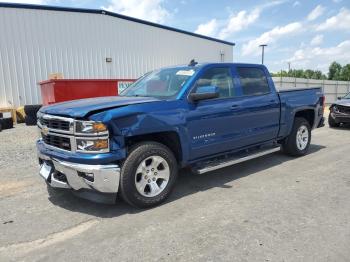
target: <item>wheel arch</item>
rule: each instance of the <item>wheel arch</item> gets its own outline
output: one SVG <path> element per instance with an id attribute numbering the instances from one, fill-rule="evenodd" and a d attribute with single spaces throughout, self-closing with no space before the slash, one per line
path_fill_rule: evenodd
<path id="1" fill-rule="evenodd" d="M 180 138 L 177 132 L 173 131 L 163 131 L 161 132 L 151 133 L 127 137 L 125 138 L 127 149 L 128 152 L 132 146 L 138 143 L 148 141 L 152 141 L 160 143 L 166 146 L 171 150 L 175 157 L 178 163 L 182 163 L 183 160 L 182 147 L 181 143 Z"/>
<path id="2" fill-rule="evenodd" d="M 294 116 L 294 118 L 293 120 L 298 117 L 299 117 L 303 118 L 307 120 L 312 130 L 312 127 L 313 129 L 315 123 L 316 113 L 314 109 L 303 109 L 298 111 L 297 111 Z"/>
<path id="3" fill-rule="evenodd" d="M 290 135 L 292 131 L 295 119 L 299 117 L 302 118 L 306 119 L 310 125 L 310 126 L 312 130 L 315 126 L 316 114 L 315 108 L 311 107 L 301 107 L 303 108 L 298 108 L 298 109 L 289 113 L 289 117 L 286 120 L 286 125 L 284 130 L 283 131 L 284 136 L 283 134 L 284 139 Z"/>

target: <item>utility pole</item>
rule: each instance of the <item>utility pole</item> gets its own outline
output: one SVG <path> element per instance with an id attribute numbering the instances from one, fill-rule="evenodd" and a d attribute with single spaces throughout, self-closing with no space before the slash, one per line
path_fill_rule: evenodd
<path id="1" fill-rule="evenodd" d="M 261 47 L 262 47 L 262 64 L 264 64 L 264 50 L 267 45 L 268 44 L 262 44 L 258 46 Z"/>
<path id="2" fill-rule="evenodd" d="M 291 69 L 291 62 L 288 62 L 288 73 Z"/>

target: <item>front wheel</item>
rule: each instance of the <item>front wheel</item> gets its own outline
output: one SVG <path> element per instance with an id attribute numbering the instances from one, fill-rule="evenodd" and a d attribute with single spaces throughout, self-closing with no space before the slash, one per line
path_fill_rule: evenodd
<path id="1" fill-rule="evenodd" d="M 290 134 L 286 139 L 282 145 L 283 149 L 284 152 L 289 155 L 294 156 L 302 156 L 306 154 L 309 148 L 311 140 L 311 128 L 309 123 L 306 119 L 302 118 L 295 118 L 292 130 Z"/>
<path id="2" fill-rule="evenodd" d="M 129 155 L 122 166 L 120 184 L 120 192 L 123 199 L 131 205 L 141 208 L 145 208 L 155 206 L 161 203 L 170 195 L 177 177 L 178 168 L 176 159 L 170 149 L 164 145 L 156 142 L 144 142 L 134 145 L 130 151 Z"/>

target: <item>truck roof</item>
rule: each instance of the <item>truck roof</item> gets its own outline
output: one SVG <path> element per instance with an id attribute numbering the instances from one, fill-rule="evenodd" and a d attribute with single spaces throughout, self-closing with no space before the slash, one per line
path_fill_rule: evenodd
<path id="1" fill-rule="evenodd" d="M 261 64 L 245 63 L 229 63 L 218 62 L 214 63 L 205 63 L 199 64 L 203 66 L 208 65 L 229 65 L 244 66 L 262 67 L 263 67 L 265 66 Z"/>
<path id="2" fill-rule="evenodd" d="M 168 66 L 163 68 L 200 68 L 213 65 L 218 65 L 218 66 L 222 65 L 229 66 L 233 65 L 243 67 L 261 67 L 265 68 L 265 66 L 261 64 L 245 63 L 235 63 L 217 62 L 212 63 L 208 62 L 204 62 L 206 63 L 199 63 L 194 66 L 186 65 L 182 64 L 184 65 Z"/>

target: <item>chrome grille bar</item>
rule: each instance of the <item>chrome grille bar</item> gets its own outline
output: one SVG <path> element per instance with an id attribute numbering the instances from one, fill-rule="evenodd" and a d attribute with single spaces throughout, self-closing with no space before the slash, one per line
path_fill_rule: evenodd
<path id="1" fill-rule="evenodd" d="M 43 126 L 47 127 L 49 131 L 66 134 L 74 134 L 74 119 L 70 118 L 63 117 L 51 115 L 43 114 L 42 115 L 38 115 L 38 125 L 41 130 Z M 51 127 L 56 125 L 51 123 L 60 123 L 59 126 L 63 125 L 68 126 L 68 130 L 64 129 L 56 128 Z"/>
<path id="2" fill-rule="evenodd" d="M 41 134 L 44 144 L 49 148 L 70 152 L 98 153 L 109 152 L 109 150 L 93 151 L 82 151 L 77 149 L 77 145 L 76 141 L 79 139 L 86 139 L 93 140 L 104 139 L 108 139 L 109 137 L 108 131 L 99 133 L 88 134 L 78 133 L 75 132 L 75 125 L 77 120 L 70 118 L 38 113 L 38 119 L 37 124 Z M 55 137 L 60 141 L 65 141 L 67 144 L 69 139 L 70 148 L 69 149 L 63 144 L 56 142 L 52 142 L 48 141 L 49 137 Z M 59 128 L 63 126 L 65 128 Z M 64 139 L 58 139 L 63 137 Z"/>

